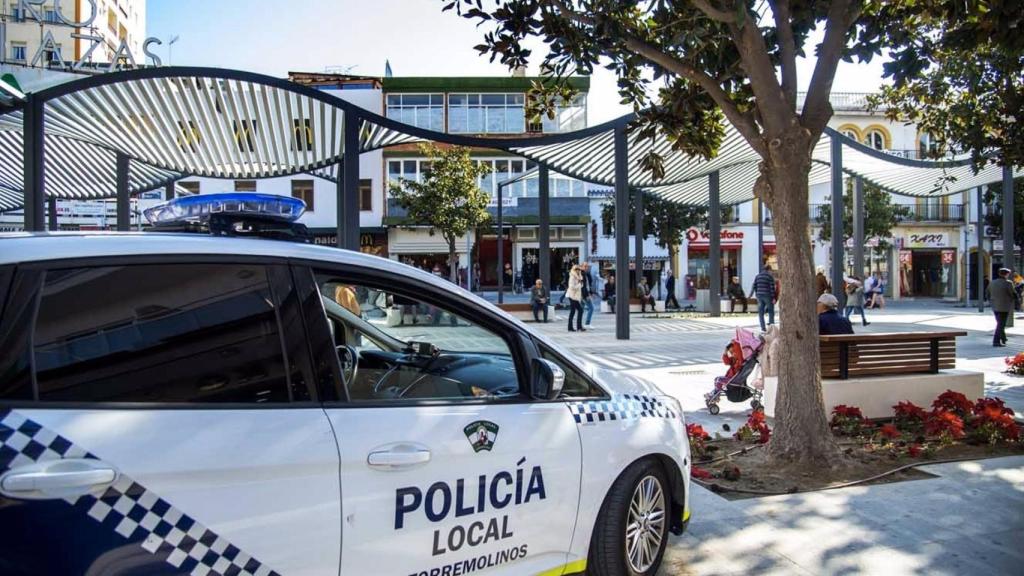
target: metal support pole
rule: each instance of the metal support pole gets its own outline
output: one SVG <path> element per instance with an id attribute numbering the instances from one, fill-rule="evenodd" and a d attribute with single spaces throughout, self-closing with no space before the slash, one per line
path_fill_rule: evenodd
<path id="1" fill-rule="evenodd" d="M 23 122 L 23 167 L 25 204 L 24 209 L 24 231 L 44 231 L 45 192 L 44 158 L 45 154 L 44 137 L 45 111 L 42 101 L 30 94 L 24 107 Z"/>
<path id="2" fill-rule="evenodd" d="M 763 200 L 759 199 L 757 201 L 758 215 L 758 253 L 759 255 L 757 269 L 756 273 L 759 273 L 763 268 L 765 263 L 764 254 L 764 204 Z"/>
<path id="3" fill-rule="evenodd" d="M 1002 175 L 1003 201 L 1003 221 L 1002 225 L 1003 245 L 1003 267 L 1016 271 L 1015 259 L 1014 202 L 1015 196 L 1012 170 L 1012 166 L 1003 166 Z M 1014 327 L 1014 316 L 1012 312 L 1007 316 L 1006 327 Z"/>
<path id="4" fill-rule="evenodd" d="M 129 231 L 131 223 L 129 182 L 130 159 L 126 154 L 118 153 L 116 155 L 116 231 Z"/>
<path id="5" fill-rule="evenodd" d="M 636 286 L 639 286 L 641 278 L 643 277 L 643 245 L 644 237 L 643 222 L 644 218 L 643 209 L 643 191 L 637 188 L 634 192 L 634 239 L 635 267 L 636 273 L 635 280 Z"/>
<path id="6" fill-rule="evenodd" d="M 976 217 L 976 232 L 977 238 L 976 259 L 976 269 L 977 277 L 976 292 L 979 312 L 984 312 L 985 296 L 985 289 L 984 282 L 985 276 L 984 253 L 983 245 L 984 239 L 984 206 L 983 202 L 984 188 L 979 186 L 976 193 L 977 202 Z"/>
<path id="7" fill-rule="evenodd" d="M 344 120 L 344 133 L 343 178 L 341 173 L 338 178 L 343 180 L 344 192 L 342 198 L 344 222 L 344 248 L 355 251 L 359 251 L 360 229 L 359 188 L 360 170 L 359 162 L 360 158 L 360 148 L 359 129 L 361 122 L 361 117 L 356 113 L 346 110 Z"/>
<path id="8" fill-rule="evenodd" d="M 503 274 L 504 266 L 504 233 L 503 210 L 503 190 L 504 186 L 501 184 L 497 184 L 497 220 L 498 224 L 497 233 L 497 290 L 498 288 L 497 300 L 499 304 L 504 302 L 503 292 L 504 292 Z"/>
<path id="9" fill-rule="evenodd" d="M 629 193 L 628 170 L 628 143 L 625 127 L 620 126 L 615 128 L 614 137 L 615 197 L 615 260 L 616 288 L 616 339 L 625 340 L 630 338 L 629 305 L 631 291 L 629 285 Z"/>
<path id="10" fill-rule="evenodd" d="M 57 212 L 57 199 L 53 197 L 47 199 L 47 208 L 48 224 L 47 229 L 50 231 L 54 231 L 59 230 Z"/>
<path id="11" fill-rule="evenodd" d="M 721 315 L 721 220 L 720 195 L 720 173 L 716 171 L 708 174 L 709 196 L 709 285 L 710 313 L 713 318 Z"/>
<path id="12" fill-rule="evenodd" d="M 165 186 L 164 195 L 164 200 L 167 201 L 174 199 L 175 195 L 175 190 L 176 182 L 170 182 Z"/>
<path id="13" fill-rule="evenodd" d="M 844 276 L 843 210 L 842 151 L 842 144 L 839 138 L 831 137 L 831 236 L 832 258 L 831 280 L 833 294 L 838 298 L 841 310 L 845 305 L 845 294 L 842 288 Z"/>
<path id="14" fill-rule="evenodd" d="M 539 256 L 538 263 L 541 281 L 548 290 L 552 290 L 550 267 L 550 203 L 549 172 L 547 166 L 540 166 L 538 170 L 539 200 L 539 228 L 538 232 L 539 246 Z"/>
<path id="15" fill-rule="evenodd" d="M 864 271 L 864 246 L 865 240 L 864 233 L 865 219 L 864 190 L 863 181 L 859 176 L 854 180 L 853 199 L 853 248 L 854 272 L 861 280 L 865 280 Z"/>
<path id="16" fill-rule="evenodd" d="M 337 174 L 335 183 L 336 187 L 336 246 L 339 248 L 345 248 L 346 242 L 344 222 L 345 222 L 345 204 L 344 200 L 345 194 L 344 161 L 337 163 Z"/>

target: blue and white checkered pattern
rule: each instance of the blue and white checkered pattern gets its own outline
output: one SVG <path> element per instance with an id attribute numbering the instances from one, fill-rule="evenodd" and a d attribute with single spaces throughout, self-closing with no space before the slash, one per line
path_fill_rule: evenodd
<path id="1" fill-rule="evenodd" d="M 120 474 L 114 484 L 98 497 L 86 495 L 64 499 L 72 506 L 85 512 L 105 529 L 112 530 L 131 541 L 139 541 L 144 549 L 163 558 L 182 573 L 194 576 L 277 576 L 276 572 L 256 560 L 126 475 Z M 32 463 L 65 458 L 97 458 L 65 438 L 12 410 L 0 410 L 0 473 Z"/>
<path id="2" fill-rule="evenodd" d="M 660 400 L 655 397 L 641 395 L 623 394 L 608 400 L 601 400 L 570 402 L 569 407 L 577 424 L 589 424 L 601 422 L 642 418 L 660 418 L 673 419 L 679 417 Z"/>

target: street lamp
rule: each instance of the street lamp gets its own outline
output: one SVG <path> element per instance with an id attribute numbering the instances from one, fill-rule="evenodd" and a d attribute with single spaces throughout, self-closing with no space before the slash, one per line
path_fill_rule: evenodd
<path id="1" fill-rule="evenodd" d="M 497 233 L 498 239 L 498 255 L 497 270 L 498 292 L 497 302 L 502 305 L 504 298 L 503 294 L 504 290 L 503 282 L 504 264 L 504 253 L 503 249 L 504 233 L 503 210 L 503 189 L 507 186 L 525 179 L 538 172 L 538 168 L 534 168 L 524 173 L 505 180 L 497 184 L 497 211 L 498 229 Z"/>

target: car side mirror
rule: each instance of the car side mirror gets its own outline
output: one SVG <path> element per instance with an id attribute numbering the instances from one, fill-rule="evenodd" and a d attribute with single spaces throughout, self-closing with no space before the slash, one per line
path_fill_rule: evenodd
<path id="1" fill-rule="evenodd" d="M 545 400 L 553 400 L 559 397 L 563 389 L 565 378 L 565 372 L 556 364 L 543 358 L 534 358 L 532 362 L 531 394 L 534 399 Z"/>

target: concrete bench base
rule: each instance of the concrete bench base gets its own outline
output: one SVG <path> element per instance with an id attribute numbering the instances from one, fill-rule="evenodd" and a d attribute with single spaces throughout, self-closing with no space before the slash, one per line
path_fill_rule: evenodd
<path id="1" fill-rule="evenodd" d="M 523 310 L 521 309 L 513 309 L 511 310 L 505 310 L 508 314 L 525 322 L 533 322 L 533 316 L 532 309 Z M 548 305 L 548 320 L 553 322 L 556 318 L 556 310 L 554 306 Z M 539 311 L 538 315 L 543 321 L 543 311 Z"/>
<path id="2" fill-rule="evenodd" d="M 665 312 L 665 301 L 661 300 L 655 300 L 654 312 Z M 600 301 L 600 313 L 613 313 L 607 301 Z M 641 305 L 638 303 L 633 303 L 632 298 L 629 308 L 631 313 L 637 313 L 641 312 Z"/>
<path id="3" fill-rule="evenodd" d="M 866 418 L 886 418 L 893 416 L 893 406 L 902 401 L 908 401 L 930 410 L 931 403 L 943 392 L 950 390 L 962 393 L 972 401 L 984 396 L 984 377 L 983 373 L 961 370 L 945 370 L 935 374 L 915 374 L 851 378 L 846 380 L 826 379 L 822 381 L 824 401 L 827 415 L 836 405 L 858 406 Z M 775 414 L 775 403 L 778 385 L 777 378 L 766 378 L 764 393 L 765 414 L 772 418 Z"/>

